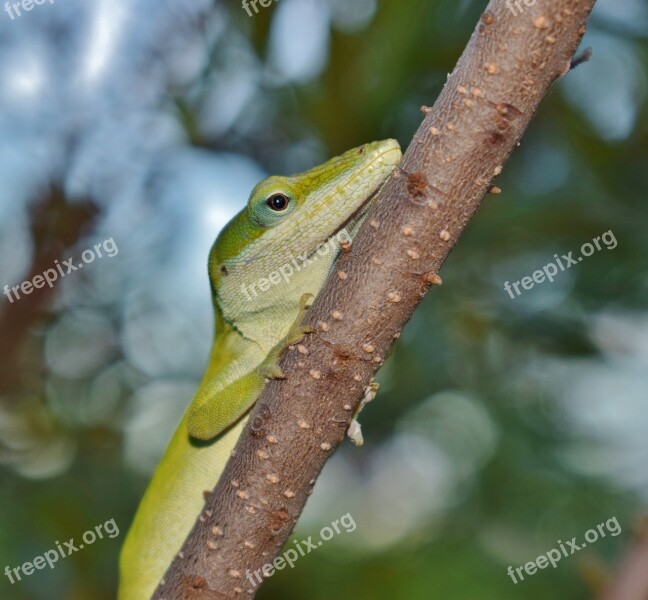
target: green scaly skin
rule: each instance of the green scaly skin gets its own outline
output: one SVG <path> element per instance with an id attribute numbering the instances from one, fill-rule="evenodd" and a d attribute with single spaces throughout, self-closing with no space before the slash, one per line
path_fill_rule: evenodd
<path id="1" fill-rule="evenodd" d="M 212 248 L 209 258 L 209 274 L 215 313 L 216 335 L 204 376 L 158 467 L 142 500 L 121 552 L 119 600 L 145 600 L 150 598 L 204 506 L 203 491 L 214 487 L 244 426 L 249 411 L 261 393 L 268 378 L 283 377 L 277 365 L 280 353 L 303 336 L 306 330 L 300 326 L 307 298 L 318 294 L 339 252 L 339 244 L 331 238 L 338 233 L 338 239 L 352 238 L 364 218 L 374 195 L 400 161 L 401 153 L 397 141 L 387 140 L 356 148 L 302 174 L 286 177 L 269 177 L 255 187 L 246 206 L 222 231 Z M 289 273 L 286 265 L 292 265 L 292 275 L 284 277 L 278 272 Z"/>

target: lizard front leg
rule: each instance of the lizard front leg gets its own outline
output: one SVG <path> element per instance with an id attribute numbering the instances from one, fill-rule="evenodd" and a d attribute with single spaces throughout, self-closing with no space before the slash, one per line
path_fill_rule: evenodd
<path id="1" fill-rule="evenodd" d="M 298 315 L 285 337 L 273 347 L 263 361 L 255 367 L 253 362 L 249 370 L 220 388 L 215 381 L 211 382 L 201 390 L 190 407 L 187 422 L 188 433 L 193 438 L 204 441 L 209 441 L 236 422 L 250 410 L 260 395 L 268 379 L 281 379 L 285 378 L 279 366 L 280 355 L 287 347 L 295 344 L 314 329 L 301 324 L 313 298 L 312 294 L 303 294 L 300 300 Z"/>
<path id="2" fill-rule="evenodd" d="M 310 307 L 314 298 L 313 294 L 305 293 L 300 298 L 298 314 L 290 329 L 284 338 L 274 346 L 263 363 L 259 368 L 259 372 L 264 378 L 271 379 L 286 379 L 279 365 L 279 359 L 283 351 L 289 347 L 294 345 L 302 340 L 306 334 L 316 331 L 310 326 L 301 324 Z"/>

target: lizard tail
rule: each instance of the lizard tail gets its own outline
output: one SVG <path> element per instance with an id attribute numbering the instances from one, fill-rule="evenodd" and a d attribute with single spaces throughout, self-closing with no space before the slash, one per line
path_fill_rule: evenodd
<path id="1" fill-rule="evenodd" d="M 204 505 L 204 490 L 210 491 L 218 480 L 245 424 L 247 417 L 242 419 L 210 444 L 196 444 L 191 441 L 187 432 L 187 414 L 177 428 L 161 462 L 154 474 L 142 500 L 126 539 L 120 555 L 120 581 L 118 600 L 143 600 L 151 597 L 159 582 L 193 526 Z"/>

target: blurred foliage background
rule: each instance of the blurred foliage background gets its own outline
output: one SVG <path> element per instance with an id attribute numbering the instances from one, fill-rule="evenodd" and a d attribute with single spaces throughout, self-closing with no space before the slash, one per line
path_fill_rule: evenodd
<path id="1" fill-rule="evenodd" d="M 0 570 L 18 565 L 114 517 L 121 531 L 116 539 L 104 539 L 13 585 L 0 573 L 1 599 L 107 599 L 115 596 L 117 554 L 144 487 L 201 375 L 210 344 L 211 312 L 206 267 L 208 249 L 224 223 L 242 207 L 252 186 L 265 175 L 294 173 L 369 140 L 395 136 L 405 147 L 420 121 L 419 106 L 433 103 L 487 3 L 480 0 L 281 0 L 250 18 L 238 1 L 70 0 L 37 6 L 15 19 L 0 13 L 0 286 L 17 284 L 112 237 L 120 251 L 12 303 L 3 295 L 0 307 Z M 258 597 L 265 599 L 589 598 L 593 583 L 614 570 L 630 543 L 648 497 L 648 325 L 647 160 L 648 5 L 642 0 L 599 0 L 584 45 L 594 47 L 594 58 L 555 86 L 498 183 L 504 193 L 488 197 L 441 273 L 446 284 L 426 297 L 380 375 L 381 395 L 362 415 L 366 444 L 359 450 L 346 443 L 328 463 L 295 534 L 300 539 L 349 512 L 359 525 L 268 580 Z M 615 516 L 624 530 L 515 585 L 505 572 Z M 513 300 L 504 287 L 611 229 L 618 243 Z"/>

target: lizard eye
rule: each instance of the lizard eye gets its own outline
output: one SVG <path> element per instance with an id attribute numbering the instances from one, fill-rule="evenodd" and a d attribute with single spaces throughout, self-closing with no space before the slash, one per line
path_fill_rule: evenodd
<path id="1" fill-rule="evenodd" d="M 284 211 L 288 206 L 289 202 L 288 198 L 282 194 L 275 194 L 268 198 L 267 203 L 270 208 L 275 211 L 278 212 Z"/>

